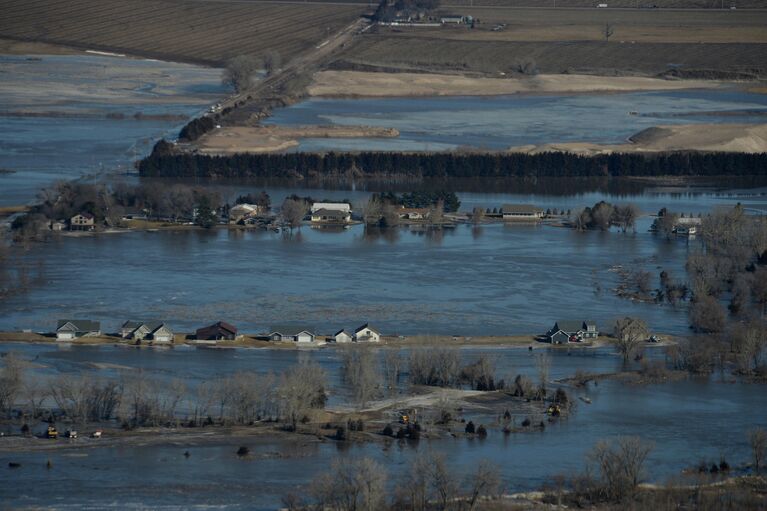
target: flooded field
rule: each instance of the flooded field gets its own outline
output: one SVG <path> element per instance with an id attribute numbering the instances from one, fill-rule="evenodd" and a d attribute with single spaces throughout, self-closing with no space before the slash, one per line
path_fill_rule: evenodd
<path id="1" fill-rule="evenodd" d="M 131 171 L 133 161 L 147 154 L 156 140 L 162 137 L 174 138 L 187 119 L 199 113 L 225 95 L 218 70 L 188 65 L 105 56 L 66 56 L 18 57 L 0 56 L 0 168 L 15 172 L 0 175 L 0 206 L 26 204 L 34 200 L 38 191 L 56 181 L 108 175 L 114 178 Z"/>
<path id="2" fill-rule="evenodd" d="M 176 509 L 214 505 L 242 509 L 276 509 L 283 495 L 306 485 L 314 476 L 328 470 L 334 458 L 372 457 L 386 465 L 393 486 L 415 457 L 432 450 L 444 453 L 451 469 L 461 478 L 470 473 L 481 459 L 489 459 L 501 467 L 503 483 L 509 492 L 538 489 L 556 474 L 573 475 L 583 468 L 586 454 L 597 440 L 622 435 L 639 435 L 655 444 L 649 463 L 649 479 L 660 483 L 703 460 L 718 461 L 722 455 L 732 464 L 744 463 L 749 456 L 745 432 L 755 426 L 767 426 L 767 417 L 754 411 L 767 407 L 767 396 L 760 385 L 723 383 L 716 377 L 681 381 L 670 384 L 636 386 L 609 380 L 583 390 L 570 389 L 574 396 L 589 397 L 591 405 L 579 401 L 575 412 L 566 420 L 547 425 L 546 431 L 503 435 L 498 426 L 493 426 L 494 414 L 469 414 L 465 417 L 491 426 L 486 440 L 447 437 L 414 443 L 393 440 L 381 443 L 351 444 L 315 440 L 311 437 L 264 439 L 175 440 L 158 445 L 93 446 L 83 449 L 11 453 L 0 450 L 0 463 L 21 462 L 23 466 L 0 479 L 0 494 L 10 506 L 51 504 L 63 509 L 85 505 L 96 507 L 140 508 L 150 502 L 153 508 Z M 263 372 L 269 369 L 278 370 L 301 360 L 318 361 L 328 373 L 332 408 L 341 391 L 338 350 L 330 348 L 316 351 L 171 349 L 159 351 L 109 347 L 75 347 L 2 345 L 0 352 L 15 350 L 25 358 L 35 359 L 39 378 L 54 378 L 61 373 L 92 372 L 111 377 L 120 371 L 143 370 L 147 376 L 163 378 L 180 377 L 190 385 L 215 377 L 245 370 Z M 573 374 L 578 369 L 599 372 L 616 371 L 621 362 L 609 349 L 552 351 L 551 377 L 556 380 Z M 460 354 L 464 361 L 488 352 L 497 360 L 497 373 L 534 373 L 533 354 L 524 349 L 464 348 Z M 234 452 L 245 443 L 254 454 L 250 460 L 239 460 Z M 106 361 L 123 369 L 96 369 Z M 45 468 L 49 458 L 54 468 Z"/>
<path id="3" fill-rule="evenodd" d="M 673 92 L 645 92 L 610 94 L 554 95 L 526 95 L 491 97 L 396 98 L 392 99 L 311 99 L 277 111 L 264 123 L 284 126 L 319 125 L 368 126 L 398 129 L 400 137 L 392 139 L 302 139 L 297 151 L 339 150 L 434 151 L 470 147 L 498 150 L 516 146 L 557 142 L 622 143 L 630 136 L 646 128 L 659 125 L 705 123 L 764 123 L 767 115 L 767 95 L 743 92 L 738 90 L 696 91 L 688 90 Z"/>

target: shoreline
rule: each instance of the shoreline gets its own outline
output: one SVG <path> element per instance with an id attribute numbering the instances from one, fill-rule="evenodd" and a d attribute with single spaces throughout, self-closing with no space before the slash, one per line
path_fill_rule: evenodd
<path id="1" fill-rule="evenodd" d="M 137 344 L 133 341 L 121 338 L 119 334 L 106 334 L 90 337 L 82 337 L 73 341 L 58 341 L 53 333 L 1 331 L 0 336 L 0 344 L 44 344 L 68 346 L 92 346 L 107 345 L 137 348 L 166 349 L 180 347 L 210 349 L 303 349 L 342 348 L 354 346 L 389 348 L 445 347 L 464 348 L 468 347 L 530 349 L 594 349 L 612 346 L 612 334 L 601 335 L 594 340 L 564 344 L 551 344 L 544 340 L 542 334 L 468 336 L 415 334 L 409 335 L 381 335 L 381 342 L 353 342 L 341 343 L 322 341 L 310 343 L 300 343 L 289 341 L 275 341 L 265 340 L 267 333 L 256 334 L 252 333 L 240 334 L 235 341 L 198 341 L 189 338 L 194 334 L 188 333 L 176 333 L 174 342 L 155 344 Z M 659 333 L 663 340 L 656 343 L 646 343 L 646 347 L 663 347 L 678 344 L 678 336 Z M 329 335 L 316 335 L 317 338 L 331 337 Z"/>

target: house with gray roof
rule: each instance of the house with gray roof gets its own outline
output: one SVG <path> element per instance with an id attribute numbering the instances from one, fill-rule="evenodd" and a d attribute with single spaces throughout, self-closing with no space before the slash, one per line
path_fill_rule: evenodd
<path id="1" fill-rule="evenodd" d="M 354 342 L 380 342 L 380 332 L 372 327 L 367 323 L 355 329 L 353 338 Z"/>
<path id="2" fill-rule="evenodd" d="M 143 341 L 150 341 L 153 343 L 171 343 L 174 339 L 174 333 L 171 328 L 161 321 L 140 322 L 136 321 L 126 321 L 121 328 L 121 337 L 125 339 L 132 339 L 139 343 Z"/>
<path id="3" fill-rule="evenodd" d="M 597 338 L 599 334 L 596 323 L 592 321 L 575 321 L 561 320 L 556 322 L 552 329 L 546 335 L 547 339 L 553 344 L 565 344 L 569 342 L 578 341 L 585 339 Z"/>
<path id="4" fill-rule="evenodd" d="M 97 336 L 101 335 L 100 324 L 98 321 L 71 319 L 58 320 L 56 331 L 57 340 L 66 341 L 88 336 Z"/>
<path id="5" fill-rule="evenodd" d="M 316 210 L 311 213 L 311 222 L 319 224 L 345 224 L 351 222 L 351 215 L 350 211 L 344 211 L 336 209 L 323 209 L 325 208 Z"/>
<path id="6" fill-rule="evenodd" d="M 303 326 L 297 326 L 281 325 L 279 326 L 273 326 L 270 330 L 269 337 L 271 341 L 280 342 L 314 343 L 316 340 L 316 336 L 314 333 L 314 328 Z"/>
<path id="7" fill-rule="evenodd" d="M 335 333 L 332 337 L 328 338 L 328 341 L 338 343 L 347 343 L 353 341 L 353 334 L 350 333 L 343 329 Z"/>

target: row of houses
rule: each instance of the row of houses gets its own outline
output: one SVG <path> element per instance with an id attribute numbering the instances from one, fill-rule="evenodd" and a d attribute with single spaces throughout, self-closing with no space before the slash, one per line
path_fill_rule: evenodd
<path id="1" fill-rule="evenodd" d="M 312 343 L 332 342 L 336 343 L 357 342 L 380 342 L 381 333 L 367 323 L 350 332 L 343 329 L 329 337 L 317 335 L 314 328 L 302 326 L 276 326 L 271 328 L 267 337 L 270 341 L 281 342 Z M 167 344 L 174 342 L 175 333 L 165 322 L 159 321 L 146 322 L 129 320 L 122 324 L 120 331 L 120 338 L 138 343 Z M 100 323 L 96 321 L 72 319 L 58 320 L 56 331 L 57 340 L 70 341 L 78 338 L 100 336 L 102 333 Z M 204 342 L 233 341 L 239 337 L 238 328 L 222 320 L 197 329 L 194 336 L 195 340 Z"/>
<path id="2" fill-rule="evenodd" d="M 271 327 L 267 339 L 275 342 L 293 342 L 301 344 L 323 343 L 328 342 L 341 344 L 355 342 L 365 343 L 380 342 L 381 332 L 366 323 L 351 331 L 341 329 L 329 337 L 318 335 L 313 327 L 291 325 Z M 129 320 L 122 324 L 120 331 L 121 338 L 139 343 L 166 344 L 173 343 L 175 333 L 166 323 L 159 321 L 142 322 Z M 594 321 L 577 321 L 559 320 L 545 335 L 545 339 L 552 344 L 565 344 L 598 338 L 599 331 Z M 57 340 L 65 341 L 74 340 L 78 338 L 101 335 L 100 323 L 95 320 L 59 320 L 56 331 Z M 239 336 L 237 327 L 223 321 L 219 321 L 195 330 L 195 340 L 204 342 L 235 341 Z"/>

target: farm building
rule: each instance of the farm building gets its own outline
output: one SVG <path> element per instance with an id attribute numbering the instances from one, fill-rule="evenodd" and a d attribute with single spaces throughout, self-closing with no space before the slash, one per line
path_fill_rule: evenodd
<path id="1" fill-rule="evenodd" d="M 557 321 L 553 327 L 546 335 L 547 339 L 553 344 L 565 344 L 569 342 L 582 340 L 588 338 L 594 338 L 598 337 L 599 333 L 595 322 L 591 321 Z"/>
<path id="2" fill-rule="evenodd" d="M 504 204 L 501 208 L 500 212 L 503 219 L 506 220 L 535 220 L 543 218 L 544 214 L 544 210 L 533 205 L 525 204 Z"/>
<path id="3" fill-rule="evenodd" d="M 213 324 L 196 330 L 196 334 L 195 336 L 197 340 L 234 340 L 237 336 L 237 328 L 232 325 L 222 321 Z"/>
<path id="4" fill-rule="evenodd" d="M 276 326 L 271 328 L 270 334 L 269 336 L 271 341 L 282 342 L 313 343 L 316 339 L 313 328 L 302 326 Z"/>
<path id="5" fill-rule="evenodd" d="M 320 209 L 311 213 L 311 220 L 313 223 L 324 224 L 345 224 L 351 222 L 351 213 L 340 210 L 326 209 Z"/>
<path id="6" fill-rule="evenodd" d="M 96 321 L 84 320 L 59 320 L 57 325 L 56 332 L 57 340 L 71 340 L 82 337 L 91 336 L 97 336 L 101 334 L 100 327 L 100 323 Z"/>
<path id="7" fill-rule="evenodd" d="M 380 332 L 370 326 L 367 323 L 355 329 L 353 338 L 354 342 L 380 342 Z"/>
<path id="8" fill-rule="evenodd" d="M 70 218 L 70 230 L 76 230 L 91 231 L 95 229 L 95 218 L 93 214 L 86 212 L 82 212 Z"/>

